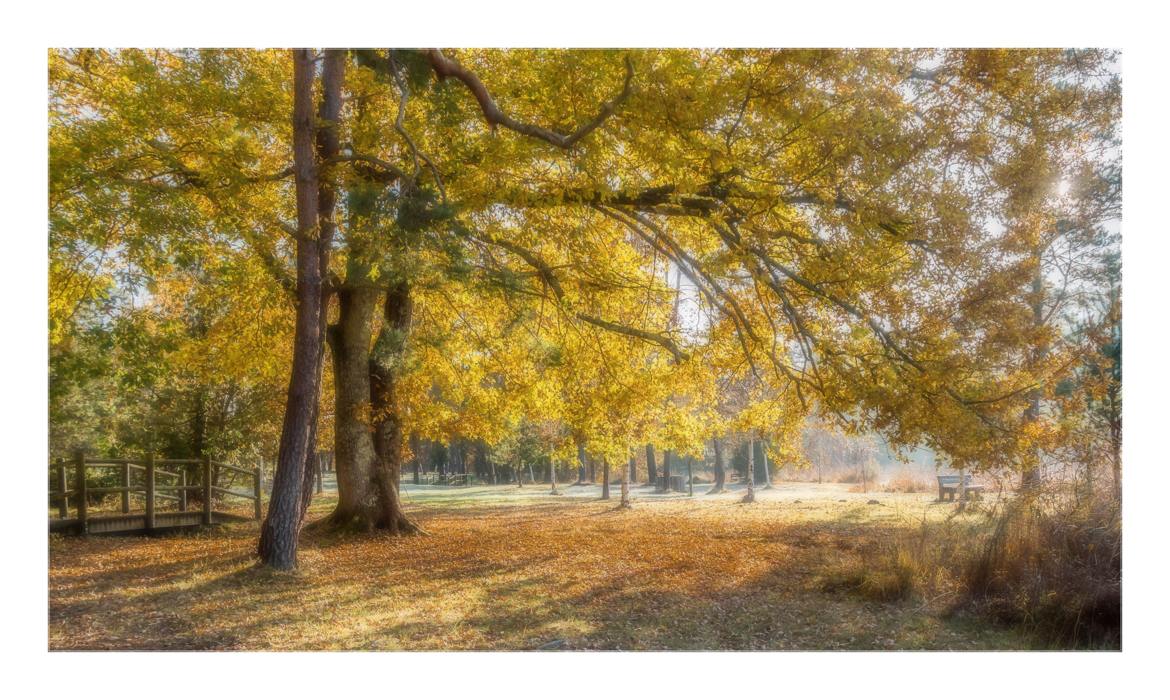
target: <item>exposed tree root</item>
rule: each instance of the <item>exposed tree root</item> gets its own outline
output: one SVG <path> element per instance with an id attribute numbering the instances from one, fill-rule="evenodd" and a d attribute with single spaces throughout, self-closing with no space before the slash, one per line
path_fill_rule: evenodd
<path id="1" fill-rule="evenodd" d="M 430 534 L 415 521 L 402 513 L 398 513 L 392 521 L 381 514 L 374 514 L 361 512 L 334 510 L 330 515 L 306 525 L 304 529 L 316 532 L 345 533 L 370 533 L 381 531 L 394 535 L 426 535 Z"/>

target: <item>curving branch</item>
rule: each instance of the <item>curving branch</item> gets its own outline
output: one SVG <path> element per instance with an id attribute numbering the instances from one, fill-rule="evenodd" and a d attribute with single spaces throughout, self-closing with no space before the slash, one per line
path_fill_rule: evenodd
<path id="1" fill-rule="evenodd" d="M 578 311 L 572 311 L 573 315 L 579 320 L 611 332 L 646 341 L 664 348 L 679 362 L 685 361 L 689 355 L 681 349 L 672 337 L 666 335 L 607 320 L 593 315 Z M 530 266 L 545 283 L 558 303 L 562 302 L 565 294 L 563 286 L 551 266 L 536 253 L 513 242 L 492 237 L 485 237 L 468 234 L 485 244 L 496 246 L 517 256 Z"/>
<path id="2" fill-rule="evenodd" d="M 447 201 L 446 189 L 438 169 L 428 155 L 420 150 L 416 143 L 405 128 L 404 120 L 410 94 L 408 81 L 402 76 L 402 71 L 395 60 L 393 50 L 386 52 L 389 69 L 399 90 L 399 100 L 398 109 L 394 125 L 396 131 L 406 143 L 412 155 L 413 169 L 412 180 L 417 181 L 420 168 L 420 160 L 428 167 L 432 174 L 443 201 Z"/>
<path id="3" fill-rule="evenodd" d="M 424 53 L 437 76 L 441 79 L 453 77 L 463 83 L 476 99 L 485 118 L 491 127 L 502 126 L 518 133 L 543 140 L 559 148 L 568 149 L 603 124 L 632 93 L 633 65 L 629 55 L 625 59 L 626 74 L 621 92 L 612 99 L 604 103 L 595 117 L 570 134 L 564 135 L 548 129 L 516 120 L 503 112 L 486 86 L 475 73 L 445 55 L 438 49 L 425 49 Z"/>

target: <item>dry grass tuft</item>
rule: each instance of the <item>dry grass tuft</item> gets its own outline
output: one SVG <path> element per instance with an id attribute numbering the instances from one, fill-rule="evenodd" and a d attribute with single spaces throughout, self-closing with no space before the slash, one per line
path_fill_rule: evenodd
<path id="1" fill-rule="evenodd" d="M 931 491 L 931 486 L 926 480 L 919 477 L 907 470 L 902 470 L 889 479 L 883 486 L 883 490 L 895 493 L 926 493 Z"/>
<path id="2" fill-rule="evenodd" d="M 878 474 L 876 468 L 871 465 L 864 465 L 841 471 L 833 477 L 833 481 L 837 483 L 850 484 L 860 484 L 867 483 L 872 485 L 875 484 Z"/>

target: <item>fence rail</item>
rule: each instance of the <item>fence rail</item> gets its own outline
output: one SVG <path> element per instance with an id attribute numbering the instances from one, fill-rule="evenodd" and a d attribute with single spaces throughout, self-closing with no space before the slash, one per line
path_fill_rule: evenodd
<path id="1" fill-rule="evenodd" d="M 473 474 L 456 473 L 420 472 L 417 476 L 417 481 L 414 476 L 406 474 L 399 475 L 402 481 L 410 480 L 413 483 L 423 485 L 471 486 L 477 483 L 477 477 Z"/>
<path id="2" fill-rule="evenodd" d="M 59 459 L 49 467 L 53 485 L 49 491 L 50 503 L 56 505 L 58 522 L 67 521 L 82 534 L 89 533 L 92 518 L 89 512 L 89 495 L 114 493 L 121 495 L 121 515 L 130 515 L 130 495 L 142 495 L 145 501 L 144 530 L 151 531 L 159 525 L 156 503 L 159 499 L 178 503 L 178 513 L 188 513 L 188 493 L 201 493 L 202 516 L 195 524 L 209 525 L 228 518 L 226 514 L 216 512 L 213 507 L 216 495 L 226 495 L 253 501 L 253 519 L 262 519 L 263 474 L 259 467 L 249 470 L 208 459 L 158 459 L 148 455 L 145 460 L 114 458 L 89 459 L 79 450 L 71 460 Z M 251 491 L 235 490 L 216 485 L 217 476 L 230 472 L 252 477 Z M 89 486 L 93 471 L 118 469 L 119 486 Z M 188 466 L 199 466 L 198 483 L 188 484 Z M 170 518 L 177 525 L 192 525 L 191 518 Z M 142 472 L 141 485 L 134 485 L 131 474 Z M 160 465 L 185 467 L 176 471 L 160 469 Z M 159 477 L 170 479 L 172 483 L 159 483 Z M 71 501 L 76 518 L 70 519 Z M 55 526 L 51 518 L 50 529 Z"/>

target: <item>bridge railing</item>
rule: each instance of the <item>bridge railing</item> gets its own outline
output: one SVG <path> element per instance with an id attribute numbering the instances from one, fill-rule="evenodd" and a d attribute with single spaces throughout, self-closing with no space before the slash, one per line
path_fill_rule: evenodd
<path id="1" fill-rule="evenodd" d="M 148 455 L 144 460 L 89 458 L 79 450 L 72 460 L 59 459 L 50 466 L 52 485 L 49 490 L 50 503 L 56 505 L 59 520 L 69 520 L 71 499 L 81 533 L 86 533 L 89 519 L 89 496 L 93 494 L 121 494 L 121 513 L 130 514 L 130 495 L 135 494 L 144 496 L 146 530 L 155 528 L 158 499 L 175 502 L 180 512 L 188 511 L 188 493 L 198 493 L 202 502 L 202 524 L 212 525 L 213 504 L 218 494 L 250 500 L 253 506 L 253 517 L 258 521 L 262 516 L 263 477 L 260 467 L 249 470 L 205 458 L 199 459 L 157 459 Z M 240 474 L 251 479 L 251 491 L 242 491 L 217 485 L 217 475 Z M 119 482 L 117 486 L 91 486 L 89 482 L 94 474 L 113 469 Z M 188 471 L 197 466 L 199 475 L 197 483 L 188 483 Z M 136 486 L 132 474 L 142 473 L 140 483 Z M 160 477 L 168 481 L 160 483 Z"/>

